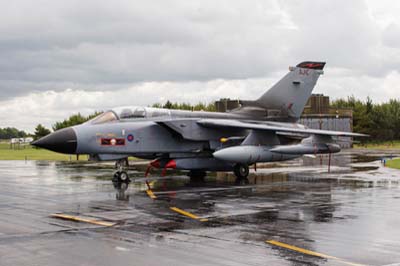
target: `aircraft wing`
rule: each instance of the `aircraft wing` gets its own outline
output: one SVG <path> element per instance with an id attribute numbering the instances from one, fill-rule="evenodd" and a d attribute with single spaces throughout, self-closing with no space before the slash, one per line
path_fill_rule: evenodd
<path id="1" fill-rule="evenodd" d="M 221 128 L 244 129 L 255 130 L 280 132 L 285 133 L 293 133 L 313 135 L 320 135 L 342 137 L 368 137 L 369 135 L 357 133 L 346 132 L 323 130 L 314 129 L 295 127 L 290 127 L 290 124 L 288 122 L 288 127 L 283 126 L 262 124 L 258 123 L 244 122 L 236 120 L 216 119 L 202 119 L 197 121 L 198 124 L 204 127 L 211 128 Z"/>

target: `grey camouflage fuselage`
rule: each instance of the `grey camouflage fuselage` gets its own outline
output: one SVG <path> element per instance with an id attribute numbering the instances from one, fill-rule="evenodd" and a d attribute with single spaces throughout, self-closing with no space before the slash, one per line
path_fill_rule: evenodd
<path id="1" fill-rule="evenodd" d="M 77 154 L 89 154 L 92 160 L 118 160 L 131 156 L 155 160 L 152 165 L 156 167 L 187 170 L 218 171 L 229 171 L 240 165 L 246 166 L 259 162 L 279 161 L 293 159 L 304 154 L 331 153 L 340 151 L 339 146 L 334 143 L 332 136 L 359 136 L 358 134 L 342 132 L 310 130 L 299 124 L 295 123 L 299 118 L 309 97 L 319 77 L 323 72 L 324 62 L 304 62 L 294 67 L 276 84 L 255 101 L 240 101 L 241 107 L 227 113 L 183 111 L 143 107 L 119 107 L 106 112 L 86 123 L 56 132 L 35 142 L 34 145 L 61 152 Z"/>

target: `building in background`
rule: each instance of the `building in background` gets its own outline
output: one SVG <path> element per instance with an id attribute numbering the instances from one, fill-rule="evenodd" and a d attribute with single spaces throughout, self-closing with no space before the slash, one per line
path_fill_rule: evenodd
<path id="1" fill-rule="evenodd" d="M 310 128 L 317 129 L 332 130 L 336 131 L 353 132 L 353 112 L 351 108 L 334 108 L 330 106 L 329 96 L 325 96 L 322 94 L 313 94 L 309 99 L 305 107 L 302 115 L 299 122 L 305 125 Z M 348 137 L 341 137 L 338 142 L 342 148 L 351 148 L 353 143 L 352 138 Z"/>
<path id="2" fill-rule="evenodd" d="M 312 94 L 305 107 L 302 115 L 299 121 L 299 123 L 303 124 L 310 128 L 317 129 L 351 132 L 353 131 L 353 113 L 351 108 L 332 108 L 330 105 L 329 96 L 325 96 L 322 94 Z M 227 97 L 215 102 L 216 110 L 219 112 L 226 112 L 239 107 L 239 100 L 232 100 Z M 338 140 L 338 142 L 342 148 L 352 148 L 352 138 L 347 138 L 343 137 Z"/>
<path id="3" fill-rule="evenodd" d="M 215 102 L 215 105 L 217 112 L 226 112 L 234 109 L 239 107 L 240 105 L 239 100 L 232 100 L 229 98 L 221 98 L 220 100 Z"/>
<path id="4" fill-rule="evenodd" d="M 9 141 L 10 145 L 10 149 L 26 149 L 24 148 L 29 147 L 30 144 L 33 140 L 33 138 L 31 137 L 28 137 L 24 138 L 11 138 Z"/>

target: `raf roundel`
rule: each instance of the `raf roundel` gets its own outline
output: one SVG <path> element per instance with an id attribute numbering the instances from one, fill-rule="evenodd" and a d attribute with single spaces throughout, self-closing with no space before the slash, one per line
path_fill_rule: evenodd
<path id="1" fill-rule="evenodd" d="M 127 139 L 130 143 L 131 142 L 134 140 L 134 136 L 131 134 L 130 133 L 127 137 Z"/>

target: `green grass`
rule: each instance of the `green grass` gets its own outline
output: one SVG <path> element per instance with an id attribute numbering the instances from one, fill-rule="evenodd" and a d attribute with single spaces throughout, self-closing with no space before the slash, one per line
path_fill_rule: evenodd
<path id="1" fill-rule="evenodd" d="M 0 160 L 40 160 L 63 161 L 76 161 L 76 155 L 67 155 L 54 152 L 43 149 L 38 149 L 33 147 L 29 145 L 26 145 L 25 148 L 21 147 L 18 149 L 11 149 L 10 144 L 2 142 L 4 143 L 0 143 Z M 80 156 L 79 160 L 87 160 L 87 156 Z"/>
<path id="2" fill-rule="evenodd" d="M 386 166 L 391 168 L 400 169 L 400 158 L 394 158 L 396 159 L 389 160 L 386 162 Z"/>
<path id="3" fill-rule="evenodd" d="M 371 149 L 384 149 L 382 150 L 389 149 L 400 149 L 400 140 L 396 140 L 394 141 L 390 141 L 374 142 L 370 142 L 362 144 L 354 144 L 353 147 L 355 148 L 359 148 L 366 149 L 364 148 Z"/>

